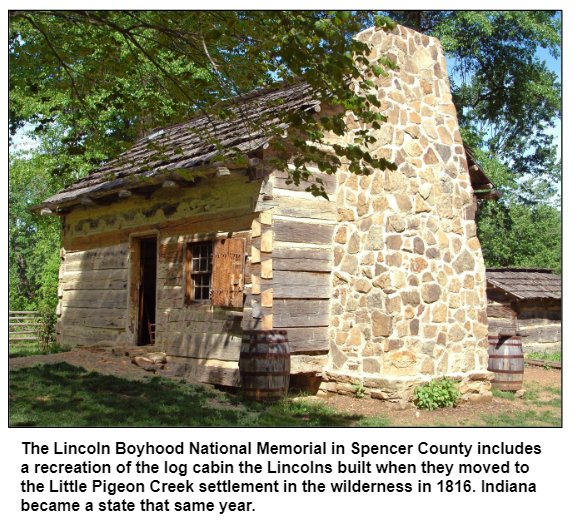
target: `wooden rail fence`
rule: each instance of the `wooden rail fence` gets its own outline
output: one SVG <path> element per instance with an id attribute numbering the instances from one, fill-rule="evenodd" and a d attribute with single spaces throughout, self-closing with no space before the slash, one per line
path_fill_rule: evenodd
<path id="1" fill-rule="evenodd" d="M 39 315 L 40 313 L 36 311 L 9 311 L 9 341 L 36 341 L 40 340 L 40 331 L 39 327 L 41 326 Z"/>

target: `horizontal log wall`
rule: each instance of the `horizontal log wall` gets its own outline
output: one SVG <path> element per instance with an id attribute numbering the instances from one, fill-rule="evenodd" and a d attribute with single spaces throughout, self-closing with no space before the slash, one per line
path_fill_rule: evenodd
<path id="1" fill-rule="evenodd" d="M 520 332 L 524 353 L 543 352 L 555 352 L 561 350 L 561 301 L 549 299 L 531 300 L 517 300 L 512 296 L 493 288 L 487 288 L 488 303 L 487 310 L 488 318 L 489 334 L 513 332 Z"/>
<path id="2" fill-rule="evenodd" d="M 157 232 L 164 238 L 197 233 L 223 232 L 240 230 L 237 225 L 237 221 L 255 212 L 260 188 L 260 183 L 250 183 L 247 177 L 230 176 L 200 180 L 194 187 L 159 188 L 150 194 L 134 194 L 129 198 L 110 205 L 97 205 L 89 207 L 82 206 L 73 210 L 66 218 L 64 229 L 63 246 L 67 251 L 82 251 L 128 243 L 130 235 L 134 233 Z M 250 228 L 251 220 L 247 224 L 242 230 Z"/>
<path id="3" fill-rule="evenodd" d="M 336 176 L 323 174 L 318 169 L 311 167 L 307 167 L 312 174 L 308 181 L 301 180 L 299 185 L 296 186 L 295 183 L 288 183 L 289 179 L 288 172 L 284 171 L 274 171 L 273 175 L 275 180 L 274 185 L 275 189 L 285 189 L 295 193 L 300 192 L 304 192 L 314 183 L 319 187 L 321 187 L 321 180 L 326 193 L 329 195 L 334 195 L 337 188 L 337 181 Z"/>
<path id="4" fill-rule="evenodd" d="M 510 295 L 500 291 L 488 285 L 486 292 L 488 301 L 487 309 L 488 323 L 488 333 L 492 335 L 502 333 L 515 335 L 518 330 L 517 321 L 517 314 L 515 302 Z"/>
<path id="5" fill-rule="evenodd" d="M 60 302 L 59 306 L 61 342 L 74 345 L 93 345 L 99 342 L 131 345 L 134 341 L 135 309 L 130 312 L 132 319 L 128 322 L 130 272 L 139 266 L 138 253 L 134 252 L 134 265 L 130 264 L 130 243 L 137 245 L 138 238 L 150 235 L 158 237 L 156 317 L 156 347 L 175 357 L 202 361 L 203 369 L 197 376 L 220 375 L 209 371 L 213 361 L 237 362 L 241 343 L 241 318 L 229 318 L 225 311 L 201 305 L 184 306 L 184 255 L 186 242 L 215 239 L 219 235 L 245 238 L 250 249 L 250 228 L 253 221 L 261 184 L 249 182 L 248 177 L 231 177 L 222 179 L 200 181 L 195 188 L 160 189 L 147 196 L 137 195 L 113 205 L 74 209 L 66 218 L 62 241 L 64 258 L 60 275 Z M 246 271 L 246 283 L 252 283 L 249 262 Z M 126 334 L 128 323 L 133 328 Z M 138 295 L 138 287 L 132 292 Z"/>
<path id="6" fill-rule="evenodd" d="M 561 350 L 561 300 L 522 300 L 517 302 L 518 316 L 517 323 L 522 336 L 523 349 L 525 353 L 542 352 L 555 352 Z"/>
<path id="7" fill-rule="evenodd" d="M 133 343 L 136 308 L 129 306 L 129 291 L 136 295 L 137 287 L 130 291 L 130 272 L 137 269 L 137 259 L 130 263 L 130 245 L 140 237 L 156 234 L 158 238 L 156 344 L 193 379 L 229 385 L 237 384 L 237 371 L 243 328 L 279 328 L 288 330 L 292 353 L 301 355 L 293 371 L 304 374 L 320 372 L 324 365 L 318 354 L 328 353 L 330 274 L 333 262 L 332 244 L 336 213 L 335 203 L 314 198 L 310 194 L 280 182 L 278 189 L 274 189 L 274 182 L 284 178 L 272 176 L 258 183 L 249 183 L 247 179 L 219 180 L 217 188 L 211 180 L 199 183 L 197 188 L 172 191 L 161 189 L 144 198 L 136 196 L 111 206 L 76 210 L 66 217 L 63 240 L 65 258 L 60 281 L 60 311 L 62 342 L 77 345 L 92 345 L 98 342 L 129 345 Z M 229 310 L 202 305 L 184 305 L 185 279 L 184 266 L 186 243 L 214 239 L 219 235 L 245 238 L 246 246 L 244 318 L 229 316 Z"/>
<path id="8" fill-rule="evenodd" d="M 126 342 L 126 321 L 129 251 L 129 245 L 125 243 L 119 245 L 76 252 L 70 252 L 66 254 L 60 273 L 59 293 L 61 297 L 59 309 L 60 317 L 60 342 L 64 344 L 90 346 L 100 342 L 107 342 L 111 344 L 122 344 Z"/>
<path id="9" fill-rule="evenodd" d="M 273 306 L 274 320 L 274 328 L 313 327 L 327 327 L 329 324 L 329 300 L 280 299 L 274 298 Z"/>
<path id="10" fill-rule="evenodd" d="M 293 299 L 303 298 L 310 299 L 329 299 L 330 295 L 330 274 L 326 272 L 299 272 L 295 267 L 293 271 L 273 271 L 273 279 L 262 281 L 261 287 L 262 291 L 273 288 L 274 301 L 276 298 Z"/>
<path id="11" fill-rule="evenodd" d="M 269 328 L 287 330 L 292 355 L 302 355 L 291 373 L 311 374 L 321 372 L 325 365 L 325 361 L 316 359 L 329 351 L 328 329 L 329 321 L 329 302 L 331 294 L 330 276 L 333 265 L 333 239 L 336 220 L 336 203 L 311 196 L 305 189 L 310 183 L 302 183 L 299 187 L 287 183 L 287 173 L 274 171 L 270 177 L 274 188 L 261 203 L 262 214 L 255 227 L 258 236 L 252 239 L 258 262 L 252 260 L 254 280 L 253 293 L 248 299 L 252 304 L 251 314 L 245 314 L 241 326 L 245 329 L 253 328 L 260 329 Z M 329 195 L 335 194 L 336 182 L 334 177 L 323 175 L 326 191 Z M 268 240 L 271 236 L 272 240 L 271 249 Z"/>

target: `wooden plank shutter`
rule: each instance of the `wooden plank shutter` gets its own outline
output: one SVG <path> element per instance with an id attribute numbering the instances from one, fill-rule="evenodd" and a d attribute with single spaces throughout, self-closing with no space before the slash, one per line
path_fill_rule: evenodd
<path id="1" fill-rule="evenodd" d="M 245 239 L 241 238 L 228 238 L 215 240 L 213 252 L 212 297 L 212 305 L 216 306 L 233 307 L 242 307 L 243 303 L 245 248 Z"/>

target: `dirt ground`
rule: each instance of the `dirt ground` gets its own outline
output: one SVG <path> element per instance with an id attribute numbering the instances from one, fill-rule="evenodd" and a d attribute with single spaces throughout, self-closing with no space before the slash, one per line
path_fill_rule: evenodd
<path id="1" fill-rule="evenodd" d="M 454 408 L 440 409 L 431 412 L 418 410 L 413 406 L 405 410 L 397 410 L 397 405 L 366 397 L 360 399 L 341 395 L 337 395 L 327 398 L 311 397 L 309 401 L 321 401 L 341 412 L 356 413 L 369 417 L 384 416 L 391 420 L 393 426 L 428 425 L 443 425 L 450 426 L 467 425 L 475 418 L 479 418 L 481 414 L 494 415 L 529 410 L 544 411 L 545 407 L 526 403 L 519 399 L 514 401 L 494 396 L 492 401 L 487 403 L 463 403 Z M 52 363 L 64 361 L 72 365 L 81 366 L 88 370 L 134 380 L 145 380 L 152 374 L 131 363 L 130 358 L 114 356 L 101 348 L 85 348 L 65 353 L 10 358 L 9 368 L 11 370 L 40 363 Z M 539 391 L 539 400 L 544 402 L 552 398 L 552 394 L 541 389 L 545 387 L 561 388 L 561 369 L 546 369 L 542 367 L 530 366 L 525 369 L 524 384 L 527 388 L 536 387 Z"/>
<path id="2" fill-rule="evenodd" d="M 528 405 L 517 399 L 513 401 L 497 397 L 493 397 L 492 401 L 487 403 L 475 403 L 465 402 L 454 408 L 439 409 L 434 411 L 421 411 L 413 406 L 405 410 L 398 410 L 396 405 L 365 397 L 361 399 L 338 395 L 323 400 L 327 404 L 341 411 L 353 412 L 370 417 L 375 416 L 385 416 L 392 421 L 392 425 L 439 425 L 454 426 L 463 425 L 482 414 L 493 415 L 529 410 L 542 411 L 546 408 L 532 405 Z M 547 369 L 540 367 L 529 366 L 524 373 L 524 386 L 534 385 L 539 389 L 546 387 L 552 387 L 561 388 L 561 369 Z M 541 389 L 539 400 L 548 401 L 553 395 Z"/>

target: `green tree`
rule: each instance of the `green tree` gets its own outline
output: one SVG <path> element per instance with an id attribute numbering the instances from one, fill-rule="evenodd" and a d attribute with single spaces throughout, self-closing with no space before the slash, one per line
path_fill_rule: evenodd
<path id="1" fill-rule="evenodd" d="M 45 144 L 28 155 L 14 155 L 10 157 L 9 196 L 9 304 L 10 310 L 38 310 L 47 307 L 54 309 L 57 303 L 58 275 L 59 265 L 60 225 L 59 221 L 32 213 L 27 209 L 32 205 L 36 204 L 63 187 L 68 180 L 64 177 L 50 174 L 58 161 L 56 151 L 51 151 Z"/>
<path id="2" fill-rule="evenodd" d="M 479 149 L 477 156 L 478 161 L 504 194 L 498 201 L 480 200 L 476 216 L 478 234 L 487 266 L 547 267 L 555 269 L 556 273 L 561 274 L 561 212 L 557 207 L 556 195 L 557 189 L 553 182 L 533 176 L 525 176 L 517 181 L 514 173 L 509 169 L 496 157 Z"/>
<path id="3" fill-rule="evenodd" d="M 57 125 L 66 131 L 62 141 L 67 156 L 80 155 L 94 167 L 125 150 L 135 139 L 159 126 L 187 120 L 196 115 L 209 115 L 216 129 L 218 120 L 228 120 L 234 116 L 230 108 L 235 96 L 259 87 L 278 87 L 281 81 L 292 83 L 303 79 L 313 87 L 316 98 L 328 104 L 341 103 L 362 121 L 376 127 L 384 118 L 371 107 L 380 105 L 376 97 L 365 93 L 373 85 L 368 76 L 386 74 L 382 66 L 395 67 L 386 57 L 375 63 L 368 62 L 369 46 L 350 37 L 363 28 L 364 17 L 353 17 L 349 12 L 169 11 L 11 11 L 10 17 L 10 127 L 13 134 L 25 121 L 35 123 L 34 135 L 38 136 Z M 320 142 L 327 131 L 343 134 L 345 126 L 342 116 L 316 118 L 309 112 L 278 114 L 278 121 L 290 124 L 298 138 L 289 144 L 295 147 L 295 179 L 310 176 L 303 164 L 313 160 L 329 175 L 341 165 L 341 158 L 347 158 L 351 172 L 368 172 L 369 168 L 395 168 L 387 160 L 373 158 L 361 149 L 362 143 L 370 143 L 375 139 L 366 131 L 358 135 L 358 143 L 336 148 L 336 155 L 310 144 Z M 262 129 L 275 138 L 277 147 L 282 148 L 283 126 L 268 120 L 239 121 L 249 130 Z M 374 16 L 375 25 L 389 29 L 393 27 L 391 20 L 383 16 Z M 358 78 L 361 91 L 356 93 L 348 88 L 348 78 Z M 57 172 L 61 173 L 72 166 L 66 157 Z M 218 142 L 217 133 L 210 133 L 208 139 Z M 326 195 L 319 186 L 314 193 Z M 243 161 L 238 151 L 237 162 Z M 288 167 L 285 160 L 279 167 Z"/>
<path id="4" fill-rule="evenodd" d="M 481 231 L 480 240 L 485 258 L 490 261 L 491 266 L 545 267 L 555 269 L 557 273 L 561 272 L 561 212 L 550 205 L 540 204 L 525 206 L 515 201 L 507 202 L 503 205 L 491 201 L 483 204 L 478 210 L 478 220 L 481 224 Z"/>

